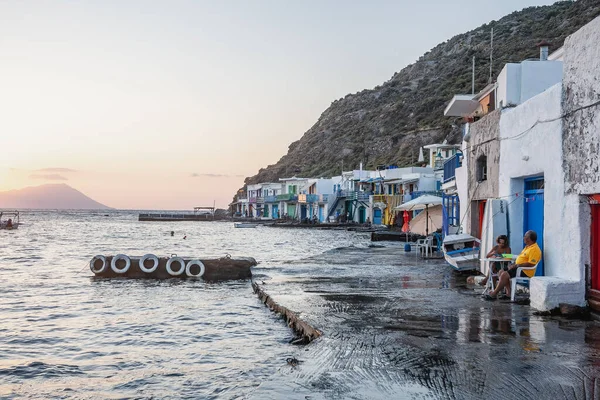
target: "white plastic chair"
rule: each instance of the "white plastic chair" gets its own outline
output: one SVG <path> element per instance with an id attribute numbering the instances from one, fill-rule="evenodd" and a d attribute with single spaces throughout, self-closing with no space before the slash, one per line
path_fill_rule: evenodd
<path id="1" fill-rule="evenodd" d="M 531 267 L 518 267 L 517 270 L 515 278 L 511 278 L 511 301 L 514 302 L 515 300 L 516 292 L 516 288 L 517 284 L 529 284 L 530 278 L 526 276 L 527 277 L 522 277 L 521 275 L 521 271 L 535 270 L 539 263 L 538 261 L 535 266 Z"/>
<path id="2" fill-rule="evenodd" d="M 423 239 L 418 239 L 416 243 L 416 254 L 420 254 L 420 249 L 424 248 L 425 250 L 425 258 L 427 258 L 431 248 L 433 247 L 433 236 L 429 236 Z"/>

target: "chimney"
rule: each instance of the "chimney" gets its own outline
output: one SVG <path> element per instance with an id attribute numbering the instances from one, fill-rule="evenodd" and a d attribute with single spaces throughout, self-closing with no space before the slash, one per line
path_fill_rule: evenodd
<path id="1" fill-rule="evenodd" d="M 537 44 L 537 48 L 538 46 L 540 50 L 540 61 L 547 61 L 548 59 L 549 47 L 552 44 L 544 40 Z"/>

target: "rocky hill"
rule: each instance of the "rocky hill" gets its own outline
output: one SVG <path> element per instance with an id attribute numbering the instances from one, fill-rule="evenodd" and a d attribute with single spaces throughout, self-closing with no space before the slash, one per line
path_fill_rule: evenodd
<path id="1" fill-rule="evenodd" d="M 111 208 L 97 202 L 75 189 L 65 184 L 48 184 L 3 192 L 0 192 L 0 208 L 35 209 L 108 209 Z"/>
<path id="2" fill-rule="evenodd" d="M 494 49 L 493 76 L 496 77 L 505 63 L 540 57 L 536 46 L 542 39 L 553 43 L 551 50 L 561 47 L 566 37 L 600 14 L 600 0 L 559 1 L 551 6 L 531 7 L 511 14 L 466 33 L 458 35 L 437 46 L 403 69 L 382 85 L 334 100 L 317 121 L 298 141 L 291 144 L 287 153 L 275 164 L 259 170 L 257 175 L 245 179 L 246 184 L 271 181 L 284 176 L 330 176 L 339 174 L 343 165 L 345 170 L 356 168 L 361 161 L 370 169 L 382 164 L 410 165 L 417 160 L 419 146 L 446 140 L 457 144 L 461 135 L 452 120 L 443 116 L 443 110 L 454 94 L 471 92 L 471 78 L 472 58 L 476 56 L 476 91 L 483 89 L 489 81 L 490 30 L 494 28 Z"/>

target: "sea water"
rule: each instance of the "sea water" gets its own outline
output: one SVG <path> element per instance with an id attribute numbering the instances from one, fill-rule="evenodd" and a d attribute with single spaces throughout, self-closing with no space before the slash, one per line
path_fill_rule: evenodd
<path id="1" fill-rule="evenodd" d="M 96 254 L 113 255 L 119 253 L 136 256 L 148 253 L 197 257 L 254 256 L 260 264 L 253 269 L 256 279 L 267 280 L 278 276 L 293 275 L 293 261 L 316 255 L 336 247 L 367 245 L 367 236 L 351 232 L 259 227 L 255 229 L 235 229 L 231 222 L 137 222 L 137 212 L 127 211 L 90 212 L 78 211 L 26 211 L 21 214 L 22 225 L 15 231 L 0 231 L 0 398 L 243 398 L 283 366 L 296 348 L 290 344 L 293 334 L 280 318 L 269 311 L 252 292 L 250 280 L 212 283 L 174 279 L 162 281 L 154 280 L 98 279 L 89 270 L 88 261 Z"/>

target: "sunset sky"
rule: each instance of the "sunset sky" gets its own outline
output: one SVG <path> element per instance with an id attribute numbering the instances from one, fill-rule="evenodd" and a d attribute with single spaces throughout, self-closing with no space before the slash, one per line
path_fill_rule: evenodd
<path id="1" fill-rule="evenodd" d="M 0 2 L 0 191 L 51 183 L 66 183 L 98 201 L 114 208 L 157 209 L 187 209 L 203 205 L 226 206 L 245 178 L 284 155 L 290 143 L 300 138 L 334 99 L 380 84 L 440 42 L 526 6 L 553 3 L 539 0 L 371 1 L 161 1 L 5 1 Z"/>

